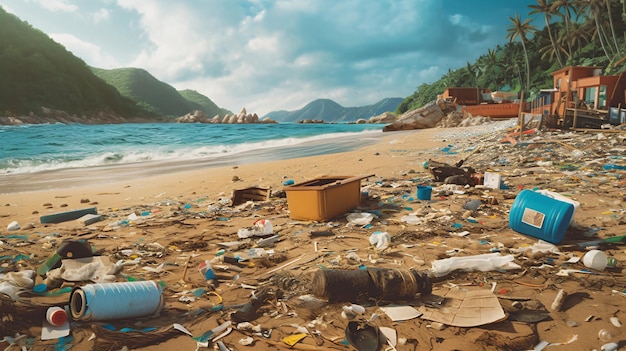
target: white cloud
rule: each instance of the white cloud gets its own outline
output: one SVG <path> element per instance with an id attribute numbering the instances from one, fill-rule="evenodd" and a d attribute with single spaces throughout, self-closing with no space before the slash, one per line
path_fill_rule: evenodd
<path id="1" fill-rule="evenodd" d="M 63 0 L 35 0 L 39 5 L 48 10 L 52 12 L 75 12 L 78 10 L 78 6 L 72 4 L 67 1 Z"/>
<path id="2" fill-rule="evenodd" d="M 52 39 L 61 44 L 68 50 L 91 66 L 108 69 L 117 68 L 118 64 L 114 58 L 108 54 L 103 53 L 103 50 L 98 46 L 80 39 L 71 34 L 61 33 L 53 33 L 49 35 Z"/>
<path id="3" fill-rule="evenodd" d="M 263 53 L 279 53 L 280 39 L 276 36 L 266 36 L 264 37 L 255 37 L 250 39 L 246 45 L 246 49 L 253 55 Z"/>
<path id="4" fill-rule="evenodd" d="M 454 15 L 450 15 L 449 18 L 450 22 L 455 25 L 461 25 L 464 19 L 464 16 L 460 14 L 452 14 Z"/>
<path id="5" fill-rule="evenodd" d="M 135 66 L 147 69 L 160 79 L 175 81 L 183 76 L 202 71 L 207 66 L 210 71 L 212 66 L 221 66 L 214 62 L 232 59 L 232 50 L 228 48 L 236 45 L 228 33 L 235 33 L 228 29 L 228 23 L 224 23 L 225 18 L 220 18 L 219 13 L 213 13 L 213 17 L 203 16 L 203 12 L 184 3 L 174 2 L 149 2 L 129 0 L 119 0 L 118 4 L 128 10 L 137 12 L 139 16 L 139 24 L 146 42 L 141 52 L 131 64 Z M 220 10 L 211 7 L 211 11 Z"/>
<path id="6" fill-rule="evenodd" d="M 94 11 L 91 15 L 95 23 L 97 23 L 108 20 L 110 17 L 110 11 L 105 8 L 101 8 L 95 12 Z"/>

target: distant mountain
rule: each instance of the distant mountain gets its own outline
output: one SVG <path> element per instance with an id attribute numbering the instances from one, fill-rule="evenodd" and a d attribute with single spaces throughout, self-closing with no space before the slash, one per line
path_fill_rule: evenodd
<path id="1" fill-rule="evenodd" d="M 200 110 L 209 116 L 232 114 L 230 111 L 220 108 L 207 97 L 191 90 L 178 91 L 172 86 L 157 79 L 144 69 L 134 68 L 123 68 L 108 70 L 92 67 L 92 71 L 99 77 L 115 87 L 121 94 L 138 102 L 138 105 L 157 114 L 172 117 L 177 117 L 191 112 L 194 110 Z"/>
<path id="2" fill-rule="evenodd" d="M 344 107 L 330 99 L 318 99 L 311 102 L 301 109 L 293 111 L 287 111 L 283 110 L 270 112 L 261 118 L 270 118 L 279 122 L 298 122 L 302 120 L 323 120 L 327 122 L 353 122 L 359 119 L 369 119 L 370 117 L 379 115 L 385 112 L 394 112 L 403 100 L 403 98 L 386 98 L 374 104 L 360 107 Z"/>
<path id="3" fill-rule="evenodd" d="M 34 114 L 38 115 L 50 110 L 59 110 L 84 119 L 88 122 L 89 116 L 134 117 L 155 117 L 135 104 L 135 102 L 123 96 L 113 87 L 95 75 L 84 62 L 48 36 L 0 7 L 0 80 L 0 114 L 5 116 Z"/>

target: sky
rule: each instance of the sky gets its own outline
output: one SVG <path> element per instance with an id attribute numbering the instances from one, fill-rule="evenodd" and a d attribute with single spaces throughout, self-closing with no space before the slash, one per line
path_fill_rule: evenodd
<path id="1" fill-rule="evenodd" d="M 487 50 L 506 43 L 506 29 L 511 26 L 508 18 L 517 14 L 526 19 L 534 0 L 0 0 L 0 6 L 49 36 L 91 66 L 106 69 L 131 67 L 145 69 L 156 78 L 179 90 L 192 89 L 208 97 L 219 106 L 237 113 L 243 108 L 260 116 L 276 110 L 298 110 L 317 98 L 331 99 L 345 107 L 370 105 L 389 97 L 406 97 L 412 95 L 420 84 L 435 82 L 450 69 L 455 70 L 475 60 Z M 541 28 L 542 20 L 532 23 Z"/>

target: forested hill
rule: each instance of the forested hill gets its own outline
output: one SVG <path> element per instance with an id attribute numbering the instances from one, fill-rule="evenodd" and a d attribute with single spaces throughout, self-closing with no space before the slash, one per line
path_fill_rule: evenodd
<path id="1" fill-rule="evenodd" d="M 31 112 L 36 115 L 42 113 L 42 109 L 62 110 L 70 114 L 89 116 L 102 113 L 125 117 L 149 117 L 153 115 L 140 107 L 132 100 L 121 95 L 115 88 L 96 76 L 84 62 L 48 36 L 0 7 L 0 89 L 0 113 L 6 116 L 27 115 Z"/>
<path id="2" fill-rule="evenodd" d="M 372 105 L 357 107 L 344 107 L 332 100 L 328 99 L 318 99 L 311 102 L 299 110 L 291 111 L 273 111 L 262 117 L 269 118 L 281 122 L 297 122 L 303 120 L 322 120 L 328 122 L 353 122 L 359 119 L 368 119 L 373 116 L 376 116 L 389 111 L 394 111 L 402 101 L 402 98 L 386 98 Z"/>
<path id="3" fill-rule="evenodd" d="M 106 70 L 92 67 L 93 72 L 99 77 L 115 87 L 121 94 L 138 102 L 139 106 L 147 110 L 163 116 L 176 117 L 186 114 L 194 110 L 200 110 L 209 116 L 232 114 L 232 112 L 219 107 L 207 97 L 195 91 L 191 90 L 178 91 L 173 87 L 168 84 L 158 80 L 148 72 L 142 69 L 136 68 L 122 68 L 110 70 Z"/>

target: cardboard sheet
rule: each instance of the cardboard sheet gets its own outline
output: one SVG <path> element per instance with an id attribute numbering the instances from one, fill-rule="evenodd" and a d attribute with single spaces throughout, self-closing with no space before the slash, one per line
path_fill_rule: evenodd
<path id="1" fill-rule="evenodd" d="M 461 327 L 471 327 L 484 325 L 504 320 L 506 316 L 497 297 L 489 289 L 479 288 L 472 289 L 466 288 L 453 288 L 446 293 L 440 307 L 436 308 L 422 306 L 419 311 L 423 312 L 422 318 L 443 323 L 447 325 Z"/>

